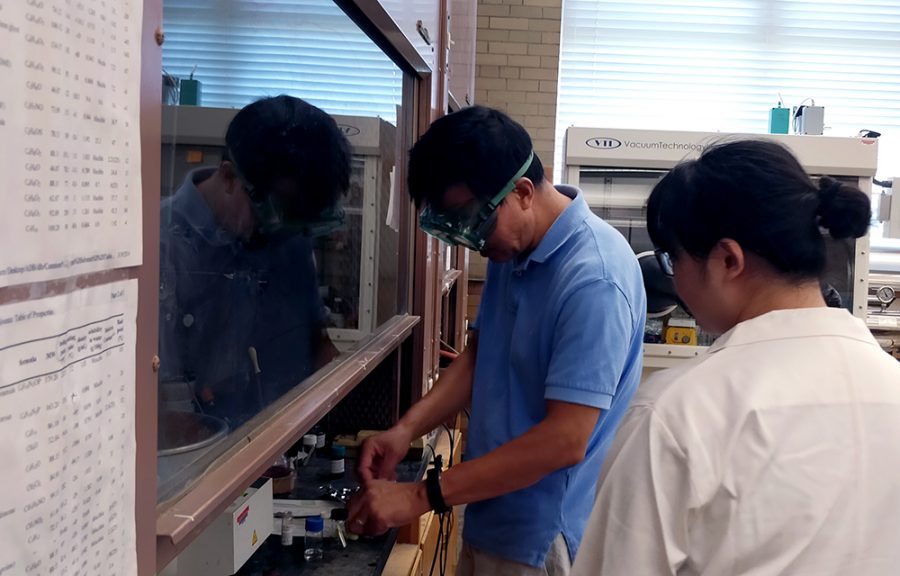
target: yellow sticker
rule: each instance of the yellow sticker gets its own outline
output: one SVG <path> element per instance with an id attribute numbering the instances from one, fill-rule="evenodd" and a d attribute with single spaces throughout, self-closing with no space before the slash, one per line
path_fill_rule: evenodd
<path id="1" fill-rule="evenodd" d="M 258 538 L 256 530 L 254 530 L 252 536 L 252 545 L 254 546 L 257 544 L 258 540 Z"/>

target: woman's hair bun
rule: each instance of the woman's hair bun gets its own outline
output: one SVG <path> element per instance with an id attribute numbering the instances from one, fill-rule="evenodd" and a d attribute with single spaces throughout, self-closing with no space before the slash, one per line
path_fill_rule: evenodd
<path id="1" fill-rule="evenodd" d="M 819 181 L 819 206 L 817 212 L 819 219 L 819 224 L 829 232 L 832 237 L 837 239 L 862 237 L 867 233 L 871 219 L 871 207 L 870 198 L 855 186 L 843 183 L 828 176 L 823 176 Z"/>

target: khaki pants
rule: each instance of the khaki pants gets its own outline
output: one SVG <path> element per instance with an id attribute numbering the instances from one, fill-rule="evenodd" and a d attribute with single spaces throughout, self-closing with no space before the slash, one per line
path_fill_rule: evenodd
<path id="1" fill-rule="evenodd" d="M 482 552 L 464 542 L 455 576 L 568 576 L 571 569 L 571 561 L 564 537 L 560 534 L 552 543 L 547 555 L 544 567 L 534 567 Z"/>

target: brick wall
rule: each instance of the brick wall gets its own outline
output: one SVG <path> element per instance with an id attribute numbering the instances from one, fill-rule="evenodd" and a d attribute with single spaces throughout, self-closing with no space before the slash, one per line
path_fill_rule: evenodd
<path id="1" fill-rule="evenodd" d="M 477 13 L 475 103 L 503 110 L 525 127 L 533 139 L 535 151 L 541 159 L 548 177 L 552 177 L 554 151 L 562 0 L 478 0 Z M 470 322 L 475 319 L 486 268 L 486 261 L 479 254 L 472 254 L 470 260 L 470 274 L 468 316 Z"/>
<path id="2" fill-rule="evenodd" d="M 503 110 L 526 127 L 534 142 L 535 150 L 548 172 L 552 175 L 553 150 L 554 146 L 560 35 L 561 0 L 479 0 L 477 12 L 475 102 Z"/>

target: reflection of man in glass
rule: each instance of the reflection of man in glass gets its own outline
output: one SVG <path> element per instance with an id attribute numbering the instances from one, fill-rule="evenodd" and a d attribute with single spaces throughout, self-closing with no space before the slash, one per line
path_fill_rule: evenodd
<path id="1" fill-rule="evenodd" d="M 192 387 L 201 408 L 238 426 L 329 361 L 336 353 L 324 328 L 324 309 L 320 298 L 311 237 L 334 230 L 343 220 L 338 201 L 350 184 L 350 146 L 333 119 L 322 111 L 298 98 L 280 96 L 257 101 L 240 110 L 228 127 L 222 164 L 192 171 L 178 191 L 162 203 L 160 328 L 161 382 L 183 382 Z"/>

